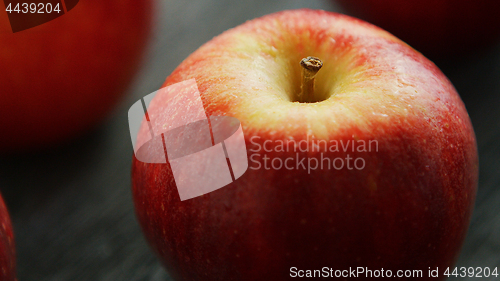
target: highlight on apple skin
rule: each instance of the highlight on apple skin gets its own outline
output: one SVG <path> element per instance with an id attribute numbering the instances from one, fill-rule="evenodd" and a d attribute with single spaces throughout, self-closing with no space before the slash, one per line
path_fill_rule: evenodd
<path id="1" fill-rule="evenodd" d="M 444 280 L 443 270 L 454 265 L 467 231 L 477 189 L 478 161 L 475 135 L 466 109 L 452 84 L 432 62 L 400 40 L 382 29 L 352 17 L 324 11 L 303 9 L 279 12 L 249 21 L 214 38 L 185 59 L 166 80 L 165 86 L 192 79 L 196 81 L 208 116 L 233 116 L 242 122 L 250 168 L 238 180 L 216 191 L 185 201 L 180 200 L 169 164 L 147 164 L 132 158 L 132 190 L 138 219 L 150 244 L 175 280 L 289 280 L 292 269 L 321 270 L 324 266 L 345 271 L 352 267 L 363 267 L 375 270 L 423 270 L 422 280 Z M 304 76 L 300 61 L 309 57 L 320 58 L 323 66 L 314 76 L 314 94 L 302 100 Z M 428 277 L 428 269 L 440 268 L 439 278 Z M 158 122 L 168 123 L 170 116 L 164 114 Z M 155 100 L 157 105 L 167 101 Z"/>
<path id="2" fill-rule="evenodd" d="M 16 275 L 16 260 L 13 229 L 11 223 L 7 208 L 2 197 L 0 195 L 0 280 L 5 281 L 12 281 L 17 280 Z"/>

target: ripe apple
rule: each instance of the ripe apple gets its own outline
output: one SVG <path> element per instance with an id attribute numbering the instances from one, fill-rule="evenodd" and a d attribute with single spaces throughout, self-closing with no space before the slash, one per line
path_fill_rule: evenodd
<path id="1" fill-rule="evenodd" d="M 145 48 L 151 27 L 152 5 L 153 0 L 138 1 L 128 0 L 112 0 L 108 1 L 88 0 L 79 3 L 65 15 L 46 23 L 21 32 L 12 33 L 3 1 L 0 5 L 0 51 L 0 152 L 32 149 L 55 144 L 74 137 L 94 126 L 106 116 L 124 93 L 138 69 L 141 56 Z"/>
<path id="2" fill-rule="evenodd" d="M 0 280 L 5 281 L 11 281 L 16 280 L 15 263 L 15 255 L 14 236 L 12 227 L 8 212 L 2 197 L 0 195 Z"/>
<path id="3" fill-rule="evenodd" d="M 498 15 L 500 8 L 500 2 L 487 0 L 408 0 L 404 1 L 396 0 L 338 0 L 349 13 L 368 21 L 389 31 L 421 52 L 434 58 L 455 56 L 464 54 L 497 42 L 500 36 L 500 19 Z"/>
<path id="4" fill-rule="evenodd" d="M 423 270 L 423 280 L 443 280 L 443 270 L 455 263 L 467 230 L 477 188 L 478 162 L 475 135 L 465 107 L 452 84 L 434 64 L 406 44 L 382 29 L 349 16 L 317 10 L 294 10 L 280 12 L 250 21 L 215 38 L 190 55 L 167 79 L 164 86 L 192 79 L 196 80 L 207 115 L 236 117 L 242 123 L 250 166 L 245 174 L 231 184 L 205 195 L 181 201 L 178 193 L 170 164 L 147 164 L 133 158 L 132 189 L 137 215 L 147 238 L 175 280 L 285 280 L 308 272 L 299 270 L 326 270 L 328 274 L 360 267 L 369 270 L 392 270 L 393 277 L 401 270 Z M 193 114 L 181 111 L 174 115 L 157 114 L 156 124 L 167 124 L 180 114 Z M 151 155 L 164 153 L 163 149 L 145 145 Z M 429 267 L 434 270 L 438 266 L 440 278 L 430 278 L 428 274 Z M 158 109 L 167 102 L 159 96 L 152 101 Z M 140 130 L 138 139 L 147 137 L 150 129 Z"/>

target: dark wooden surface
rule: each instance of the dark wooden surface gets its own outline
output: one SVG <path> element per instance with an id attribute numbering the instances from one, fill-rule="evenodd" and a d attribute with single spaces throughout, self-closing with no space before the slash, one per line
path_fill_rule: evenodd
<path id="1" fill-rule="evenodd" d="M 160 2 L 157 8 L 156 28 L 143 68 L 125 98 L 112 115 L 102 126 L 78 140 L 55 149 L 34 154 L 0 157 L 0 187 L 9 206 L 15 230 L 18 256 L 18 275 L 20 281 L 37 280 L 171 280 L 145 242 L 134 214 L 130 188 L 130 174 L 132 150 L 128 128 L 127 110 L 137 99 L 158 89 L 164 80 L 181 61 L 202 44 L 223 31 L 256 17 L 280 10 L 305 7 L 341 11 L 332 2 L 327 0 L 233 1 L 200 0 L 192 1 L 169 0 Z M 437 63 L 453 82 L 461 95 L 468 109 L 477 134 L 480 157 L 480 174 L 479 189 L 471 226 L 457 266 L 500 267 L 500 45 L 492 49 L 463 58 Z"/>

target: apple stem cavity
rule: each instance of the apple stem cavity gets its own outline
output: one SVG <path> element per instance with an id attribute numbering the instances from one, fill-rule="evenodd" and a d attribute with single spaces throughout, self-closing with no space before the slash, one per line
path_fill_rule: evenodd
<path id="1" fill-rule="evenodd" d="M 310 56 L 301 60 L 300 64 L 302 68 L 302 78 L 301 91 L 298 98 L 298 102 L 305 103 L 310 103 L 316 101 L 314 91 L 315 77 L 317 73 L 321 68 L 323 66 L 323 62 L 319 58 Z"/>

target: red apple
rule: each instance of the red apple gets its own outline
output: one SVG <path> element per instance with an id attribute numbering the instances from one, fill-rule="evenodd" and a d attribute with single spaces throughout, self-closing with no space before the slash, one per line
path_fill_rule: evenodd
<path id="1" fill-rule="evenodd" d="M 82 1 L 66 14 L 54 20 L 21 32 L 12 33 L 5 10 L 4 3 L 0 4 L 0 133 L 0 152 L 31 149 L 55 144 L 74 137 L 94 126 L 106 116 L 124 93 L 137 71 L 151 28 L 152 4 L 153 0 L 136 1 L 130 0 Z"/>
<path id="2" fill-rule="evenodd" d="M 396 270 L 422 270 L 422 280 L 442 280 L 445 268 L 454 264 L 467 231 L 477 187 L 478 163 L 475 135 L 465 107 L 452 84 L 433 63 L 391 34 L 365 22 L 340 14 L 311 10 L 295 10 L 276 13 L 250 21 L 215 38 L 190 55 L 167 79 L 164 86 L 195 78 L 206 111 L 209 116 L 233 116 L 241 121 L 250 165 L 245 174 L 227 186 L 201 196 L 181 202 L 170 164 L 150 164 L 133 159 L 132 188 L 138 218 L 147 238 L 175 280 L 286 280 L 309 272 L 299 270 L 319 270 L 322 277 L 347 273 L 339 271 L 363 267 L 365 271 L 392 270 L 392 276 L 405 273 Z M 322 59 L 323 66 L 314 78 L 307 79 L 307 73 L 299 62 L 308 55 Z M 167 124 L 178 115 L 195 113 L 180 111 L 176 114 L 156 114 L 155 124 Z M 164 150 L 144 145 L 150 157 L 164 155 Z M 157 109 L 168 102 L 160 95 L 152 101 Z M 429 278 L 428 269 L 439 267 L 440 278 Z M 147 138 L 149 131 L 145 126 L 137 138 Z"/>
<path id="3" fill-rule="evenodd" d="M 11 281 L 16 280 L 15 263 L 15 255 L 14 236 L 12 227 L 8 212 L 2 197 L 0 195 L 0 280 L 5 281 Z"/>
<path id="4" fill-rule="evenodd" d="M 447 57 L 464 54 L 497 42 L 500 36 L 500 18 L 497 14 L 500 10 L 500 2 L 488 0 L 407 0 L 403 1 L 397 0 L 338 0 L 348 12 L 383 28 L 392 33 L 418 50 L 434 58 Z"/>

